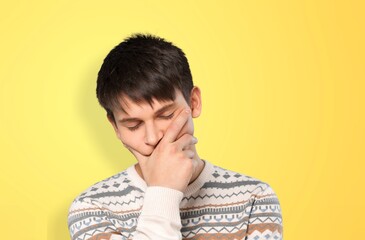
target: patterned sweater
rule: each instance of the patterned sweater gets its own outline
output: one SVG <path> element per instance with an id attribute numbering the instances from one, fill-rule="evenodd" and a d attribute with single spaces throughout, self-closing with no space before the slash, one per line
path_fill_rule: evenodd
<path id="1" fill-rule="evenodd" d="M 184 193 L 174 189 L 156 186 L 147 186 L 145 181 L 140 177 L 133 165 L 123 171 L 96 183 L 84 191 L 74 199 L 69 209 L 68 220 L 68 226 L 70 234 L 72 240 L 100 239 L 121 240 L 142 240 L 146 239 L 159 240 L 177 239 L 192 240 L 233 240 L 237 239 L 254 240 L 283 240 L 283 230 L 281 210 L 278 198 L 270 185 L 255 178 L 222 168 L 202 159 L 205 163 L 203 170 L 193 183 L 188 185 L 187 189 Z"/>

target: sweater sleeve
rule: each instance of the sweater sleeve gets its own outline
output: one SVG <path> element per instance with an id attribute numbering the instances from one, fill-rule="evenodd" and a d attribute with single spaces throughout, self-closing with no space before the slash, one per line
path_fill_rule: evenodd
<path id="1" fill-rule="evenodd" d="M 181 222 L 179 205 L 183 197 L 183 192 L 169 188 L 157 186 L 151 186 L 146 189 L 144 201 L 133 238 L 133 240 L 180 240 L 182 237 L 180 230 L 182 226 Z M 70 236 L 72 240 L 125 240 L 113 223 L 109 218 L 108 214 L 104 211 L 103 206 L 96 200 L 88 198 L 76 198 L 72 203 L 69 209 L 68 218 L 68 225 Z"/>
<path id="2" fill-rule="evenodd" d="M 140 240 L 152 240 L 156 239 L 163 240 L 174 240 L 183 239 L 180 230 L 182 226 L 181 222 L 179 205 L 183 197 L 183 192 L 169 188 L 157 186 L 149 186 L 146 190 L 144 198 L 144 203 L 141 212 L 133 239 Z"/>
<path id="3" fill-rule="evenodd" d="M 259 240 L 263 239 L 268 240 L 283 240 L 283 233 L 282 216 L 280 204 L 277 196 L 274 191 L 269 185 L 265 183 L 261 191 L 256 195 L 254 195 L 248 221 L 247 234 L 245 240 Z"/>
<path id="4" fill-rule="evenodd" d="M 71 240 L 122 240 L 124 239 L 120 234 L 106 213 L 101 205 L 96 201 L 89 198 L 76 198 L 72 203 L 69 209 L 68 216 L 68 227 Z"/>

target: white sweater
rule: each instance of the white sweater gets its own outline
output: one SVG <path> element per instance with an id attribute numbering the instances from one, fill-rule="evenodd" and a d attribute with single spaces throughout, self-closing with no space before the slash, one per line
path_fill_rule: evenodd
<path id="1" fill-rule="evenodd" d="M 144 181 L 137 173 L 134 165 L 121 172 L 94 184 L 76 197 L 69 208 L 68 223 L 71 239 L 76 240 L 96 239 L 125 240 L 129 239 L 138 240 L 150 239 L 154 240 L 201 239 L 216 239 L 279 240 L 283 239 L 282 233 L 283 229 L 280 204 L 274 191 L 268 184 L 252 177 L 216 166 L 207 161 L 202 159 L 205 163 L 204 168 L 196 180 L 188 186 L 184 193 L 170 188 L 155 186 L 148 187 Z"/>

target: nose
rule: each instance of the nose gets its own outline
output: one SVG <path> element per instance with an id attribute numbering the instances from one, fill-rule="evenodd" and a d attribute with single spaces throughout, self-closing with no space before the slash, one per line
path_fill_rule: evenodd
<path id="1" fill-rule="evenodd" d="M 163 134 L 161 130 L 156 125 L 155 127 L 154 123 L 146 123 L 145 143 L 148 145 L 152 146 L 156 146 L 160 140 Z"/>

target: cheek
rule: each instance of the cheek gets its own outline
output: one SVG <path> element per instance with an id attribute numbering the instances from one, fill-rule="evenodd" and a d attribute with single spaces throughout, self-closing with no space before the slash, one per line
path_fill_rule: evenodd
<path id="1" fill-rule="evenodd" d="M 135 134 L 131 134 L 127 132 L 123 132 L 120 139 L 123 144 L 131 147 L 135 149 L 139 147 L 136 146 L 138 146 L 138 142 L 139 142 L 136 138 Z"/>

